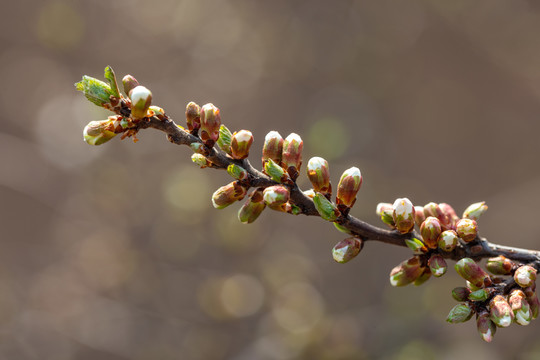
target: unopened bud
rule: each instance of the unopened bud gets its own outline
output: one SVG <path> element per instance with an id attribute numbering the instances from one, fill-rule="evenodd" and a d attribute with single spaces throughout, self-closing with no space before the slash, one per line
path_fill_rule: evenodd
<path id="1" fill-rule="evenodd" d="M 141 119 L 147 116 L 147 112 L 151 104 L 152 98 L 152 94 L 149 89 L 143 86 L 139 85 L 130 91 L 129 96 L 132 102 L 131 107 L 131 114 L 133 118 L 137 119 Z"/>
<path id="2" fill-rule="evenodd" d="M 201 109 L 199 105 L 194 102 L 189 102 L 186 107 L 185 115 L 186 117 L 186 123 L 189 131 L 191 132 L 200 128 L 201 124 Z"/>
<path id="3" fill-rule="evenodd" d="M 248 177 L 248 172 L 242 167 L 238 165 L 234 164 L 230 164 L 227 168 L 227 171 L 230 176 L 237 180 L 246 180 Z"/>
<path id="4" fill-rule="evenodd" d="M 516 289 L 511 292 L 508 299 L 508 302 L 514 314 L 514 321 L 520 325 L 524 326 L 529 324 L 532 319 L 532 315 L 529 303 L 527 302 L 525 293 L 521 290 Z"/>
<path id="5" fill-rule="evenodd" d="M 292 133 L 287 136 L 283 143 L 282 159 L 281 163 L 285 170 L 289 173 L 290 177 L 294 180 L 298 177 L 298 173 L 302 163 L 302 158 L 303 142 L 301 138 L 298 134 Z"/>
<path id="6" fill-rule="evenodd" d="M 416 256 L 403 262 L 394 268 L 392 270 L 390 274 L 390 282 L 392 286 L 404 286 L 409 284 L 413 282 L 420 276 L 421 276 L 425 269 L 421 264 L 420 259 Z"/>
<path id="7" fill-rule="evenodd" d="M 425 219 L 424 209 L 423 206 L 414 206 L 415 212 L 415 223 L 419 228 Z"/>
<path id="8" fill-rule="evenodd" d="M 191 158 L 192 162 L 198 165 L 199 167 L 204 168 L 211 166 L 212 164 L 205 156 L 198 153 L 194 153 L 196 154 L 192 154 Z"/>
<path id="9" fill-rule="evenodd" d="M 422 253 L 426 253 L 428 251 L 427 248 L 424 243 L 420 240 L 415 238 L 410 238 L 412 239 L 405 239 L 405 242 L 407 246 L 408 247 L 413 251 L 418 254 Z"/>
<path id="10" fill-rule="evenodd" d="M 330 180 L 329 166 L 327 161 L 320 157 L 313 157 L 308 161 L 307 168 L 307 175 L 313 187 L 314 191 L 324 193 L 322 194 L 327 194 L 331 193 Z"/>
<path id="11" fill-rule="evenodd" d="M 238 181 L 235 181 L 221 187 L 215 191 L 212 197 L 212 202 L 214 207 L 218 209 L 222 209 L 230 205 L 235 202 L 243 199 L 246 195 L 247 189 L 241 185 L 240 185 Z"/>
<path id="12" fill-rule="evenodd" d="M 113 138 L 117 135 L 113 130 L 111 125 L 113 121 L 109 120 L 96 121 L 92 121 L 86 125 L 83 131 L 83 135 L 84 141 L 91 145 L 100 145 L 108 141 Z"/>
<path id="13" fill-rule="evenodd" d="M 490 319 L 499 327 L 506 327 L 510 326 L 513 320 L 514 316 L 513 312 L 510 306 L 504 297 L 500 295 L 496 295 L 490 302 Z"/>
<path id="14" fill-rule="evenodd" d="M 413 283 L 415 286 L 419 286 L 426 282 L 431 277 L 432 273 L 428 266 L 426 267 L 422 273 Z"/>
<path id="15" fill-rule="evenodd" d="M 362 182 L 362 176 L 360 170 L 356 167 L 351 167 L 344 172 L 341 177 L 338 185 L 336 197 L 336 201 L 338 205 L 342 205 L 350 209 L 354 204 L 356 200 L 356 196 L 361 186 Z"/>
<path id="16" fill-rule="evenodd" d="M 193 151 L 195 153 L 203 155 L 208 155 L 208 151 L 206 147 L 202 143 L 198 142 L 194 142 L 189 145 L 189 146 Z"/>
<path id="17" fill-rule="evenodd" d="M 523 288 L 529 287 L 533 285 L 535 283 L 536 279 L 537 270 L 533 267 L 528 265 L 523 265 L 525 266 L 521 266 L 515 271 L 514 275 L 514 279 L 517 284 Z"/>
<path id="18" fill-rule="evenodd" d="M 233 158 L 238 159 L 244 159 L 248 157 L 250 148 L 252 143 L 254 139 L 252 133 L 247 130 L 241 130 L 234 133 L 232 137 L 231 144 L 231 154 Z"/>
<path id="19" fill-rule="evenodd" d="M 435 277 L 440 277 L 444 275 L 446 273 L 447 269 L 447 264 L 443 257 L 442 256 L 438 254 L 433 254 L 428 261 L 428 265 L 430 269 L 430 270 Z"/>
<path id="20" fill-rule="evenodd" d="M 477 228 L 477 224 L 475 220 L 465 218 L 457 221 L 456 226 L 456 231 L 458 235 L 462 240 L 466 242 L 470 242 L 476 239 L 478 229 Z"/>
<path id="21" fill-rule="evenodd" d="M 458 304 L 452 308 L 446 320 L 447 322 L 452 323 L 462 323 L 467 321 L 471 318 L 474 313 L 472 308 L 467 304 Z"/>
<path id="22" fill-rule="evenodd" d="M 200 137 L 203 142 L 209 147 L 213 147 L 213 146 L 219 137 L 219 131 L 221 124 L 220 112 L 218 108 L 212 104 L 209 103 L 202 106 L 200 113 L 201 132 Z"/>
<path id="23" fill-rule="evenodd" d="M 455 263 L 455 269 L 458 274 L 463 278 L 468 281 L 473 285 L 478 288 L 482 288 L 486 285 L 490 285 L 491 281 L 489 276 L 473 259 L 469 258 L 464 258 Z"/>
<path id="24" fill-rule="evenodd" d="M 439 220 L 432 216 L 428 216 L 425 220 L 420 227 L 420 231 L 424 242 L 428 248 L 432 249 L 436 249 L 438 245 L 438 239 L 441 233 L 441 225 Z"/>
<path id="25" fill-rule="evenodd" d="M 390 227 L 390 228 L 395 229 L 395 225 L 393 217 L 393 208 L 392 204 L 388 203 L 379 203 L 377 206 L 376 210 L 376 214 L 380 217 L 382 221 Z"/>
<path id="26" fill-rule="evenodd" d="M 457 287 L 452 290 L 452 296 L 456 301 L 460 301 L 460 302 L 468 300 L 468 297 L 471 292 L 471 291 L 469 288 L 465 287 Z"/>
<path id="27" fill-rule="evenodd" d="M 444 221 L 442 220 L 446 220 L 446 216 L 443 212 L 438 203 L 431 202 L 425 205 L 424 206 L 424 213 L 426 217 L 435 217 L 441 222 L 441 226 Z"/>
<path id="28" fill-rule="evenodd" d="M 263 196 L 265 203 L 269 206 L 278 206 L 284 204 L 289 200 L 290 196 L 290 192 L 288 188 L 280 185 L 271 186 L 264 189 Z"/>
<path id="29" fill-rule="evenodd" d="M 531 288 L 533 287 L 528 287 L 530 288 L 525 288 L 524 290 L 526 294 L 528 303 L 529 303 L 532 316 L 532 319 L 536 319 L 538 316 L 540 308 L 540 301 L 538 298 L 536 291 Z"/>
<path id="30" fill-rule="evenodd" d="M 480 335 L 484 341 L 488 342 L 488 343 L 492 341 L 494 336 L 496 332 L 496 328 L 495 324 L 491 321 L 489 313 L 487 311 L 483 311 L 477 315 L 477 329 Z"/>
<path id="31" fill-rule="evenodd" d="M 488 289 L 484 288 L 472 292 L 469 294 L 468 299 L 472 301 L 476 301 L 479 302 L 487 300 L 491 293 Z"/>
<path id="32" fill-rule="evenodd" d="M 486 202 L 479 202 L 471 205 L 465 210 L 462 217 L 477 221 L 481 215 L 487 211 L 488 207 L 485 203 Z"/>
<path id="33" fill-rule="evenodd" d="M 455 230 L 455 225 L 459 218 L 456 213 L 453 207 L 450 205 L 446 203 L 441 203 L 440 202 L 439 207 L 443 213 L 446 219 L 447 225 L 450 229 Z"/>
<path id="34" fill-rule="evenodd" d="M 277 182 L 284 182 L 288 177 L 288 176 L 285 172 L 281 166 L 280 166 L 271 159 L 267 159 L 267 160 L 264 165 L 264 172 L 273 180 Z"/>
<path id="35" fill-rule="evenodd" d="M 400 233 L 404 234 L 410 232 L 414 228 L 415 210 L 413 205 L 411 201 L 407 198 L 397 198 L 393 205 L 393 216 L 396 228 Z"/>
<path id="36" fill-rule="evenodd" d="M 232 132 L 225 126 L 221 124 L 219 131 L 219 137 L 216 143 L 221 150 L 230 155 L 232 154 L 231 151 Z"/>
<path id="37" fill-rule="evenodd" d="M 447 230 L 442 232 L 438 239 L 438 247 L 444 251 L 448 252 L 453 251 L 456 247 L 458 243 L 458 237 L 455 231 L 451 230 Z"/>
<path id="38" fill-rule="evenodd" d="M 486 269 L 490 272 L 495 275 L 509 275 L 512 271 L 514 263 L 502 255 L 494 258 L 489 258 L 486 263 Z"/>
<path id="39" fill-rule="evenodd" d="M 266 207 L 263 197 L 263 189 L 257 189 L 251 194 L 249 198 L 240 209 L 238 213 L 238 217 L 240 221 L 245 224 L 249 224 L 255 221 Z"/>
<path id="40" fill-rule="evenodd" d="M 341 214 L 337 207 L 321 193 L 317 193 L 313 199 L 314 205 L 322 219 L 329 221 L 336 221 Z"/>
<path id="41" fill-rule="evenodd" d="M 354 237 L 350 237 L 341 241 L 337 244 L 336 244 L 332 250 L 333 259 L 339 263 L 345 263 L 349 261 L 358 255 L 361 250 L 363 246 L 363 241 L 359 239 Z"/>
<path id="42" fill-rule="evenodd" d="M 276 164 L 281 164 L 282 155 L 283 149 L 283 145 L 284 141 L 280 134 L 276 131 L 271 131 L 266 135 L 265 139 L 262 152 L 262 158 L 263 166 L 267 159 L 272 159 Z"/>
<path id="43" fill-rule="evenodd" d="M 83 92 L 87 99 L 93 103 L 99 106 L 105 106 L 110 104 L 110 96 L 113 95 L 114 96 L 113 92 L 108 84 L 99 80 L 85 75 L 83 76 L 81 81 L 75 84 L 76 90 Z"/>
<path id="44" fill-rule="evenodd" d="M 130 93 L 130 92 L 136 87 L 140 85 L 138 81 L 131 75 L 125 75 L 122 80 L 124 92 L 128 97 Z"/>
<path id="45" fill-rule="evenodd" d="M 312 199 L 314 198 L 316 194 L 313 189 L 309 189 L 304 191 L 303 190 L 303 194 L 307 196 L 308 198 Z"/>

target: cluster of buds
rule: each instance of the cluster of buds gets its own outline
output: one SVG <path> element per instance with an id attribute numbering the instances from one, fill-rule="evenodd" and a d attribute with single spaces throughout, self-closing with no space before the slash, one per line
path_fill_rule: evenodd
<path id="1" fill-rule="evenodd" d="M 104 76 L 107 81 L 107 83 L 85 75 L 81 81 L 75 84 L 76 89 L 84 93 L 88 100 L 97 105 L 116 113 L 118 115 L 109 117 L 107 120 L 95 121 L 90 122 L 85 128 L 83 132 L 83 137 L 86 142 L 91 145 L 100 145 L 113 138 L 116 134 L 123 133 L 122 138 L 127 137 L 132 137 L 136 142 L 137 124 L 143 119 L 149 117 L 156 116 L 162 121 L 165 115 L 162 108 L 155 106 L 151 106 L 152 100 L 152 93 L 145 87 L 140 85 L 138 81 L 131 75 L 127 75 L 122 79 L 124 95 L 120 93 L 115 74 L 111 67 L 107 65 Z"/>
<path id="2" fill-rule="evenodd" d="M 453 289 L 452 294 L 453 298 L 460 302 L 449 313 L 447 321 L 451 323 L 459 323 L 467 321 L 476 313 L 477 328 L 480 335 L 487 343 L 492 341 L 497 328 L 507 327 L 514 323 L 525 326 L 529 324 L 531 320 L 537 318 L 540 304 L 536 291 L 536 269 L 528 265 L 520 265 L 502 256 L 487 260 L 486 267 L 494 276 L 488 275 L 473 259 L 463 258 L 456 263 L 455 268 L 458 274 L 466 280 L 466 286 Z M 512 276 L 505 281 L 501 276 L 507 275 Z"/>

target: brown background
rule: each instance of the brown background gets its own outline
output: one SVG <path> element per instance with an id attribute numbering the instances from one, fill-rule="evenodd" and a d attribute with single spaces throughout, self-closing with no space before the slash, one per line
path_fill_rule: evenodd
<path id="1" fill-rule="evenodd" d="M 35 1 L 23 0 L 4 3 L 0 25 L 1 130 L 0 135 L 0 359 L 238 359 L 539 359 L 539 323 L 499 330 L 493 344 L 485 344 L 476 333 L 474 322 L 452 326 L 443 320 L 454 303 L 449 290 L 464 283 L 453 271 L 418 288 L 392 288 L 387 280 L 390 269 L 411 254 L 405 249 L 369 243 L 357 259 L 347 265 L 334 264 L 329 249 L 344 236 L 319 219 L 289 216 L 266 211 L 256 223 L 245 227 L 236 220 L 237 205 L 218 212 L 211 207 L 210 196 L 215 189 L 231 180 L 224 172 L 197 169 L 189 160 L 191 150 L 170 145 L 161 133 L 149 129 L 140 134 L 140 143 L 115 140 L 98 148 L 84 144 L 80 132 L 89 120 L 105 119 L 108 114 L 86 101 L 72 86 L 84 73 L 101 79 L 104 67 L 110 63 L 120 77 L 129 72 L 153 91 L 154 101 L 181 124 L 187 101 L 219 105 L 224 123 L 232 130 L 247 128 L 256 134 L 251 161 L 258 166 L 262 141 L 268 130 L 299 133 L 305 141 L 305 161 L 315 154 L 329 159 L 334 185 L 345 168 L 359 166 L 365 181 L 352 214 L 379 225 L 374 213 L 376 203 L 407 195 L 416 205 L 432 201 L 452 203 L 460 213 L 469 203 L 486 200 L 491 210 L 480 220 L 480 232 L 494 242 L 539 249 L 538 233 L 540 194 L 539 134 L 540 126 L 540 7 L 536 1 L 420 1 L 267 1 L 225 0 L 181 1 Z"/>

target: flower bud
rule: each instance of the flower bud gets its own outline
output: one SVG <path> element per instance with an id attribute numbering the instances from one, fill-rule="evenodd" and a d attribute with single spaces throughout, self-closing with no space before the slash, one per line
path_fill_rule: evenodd
<path id="1" fill-rule="evenodd" d="M 298 176 L 298 172 L 301 166 L 302 162 L 302 158 L 303 142 L 301 138 L 298 134 L 292 133 L 287 136 L 283 143 L 282 159 L 281 163 L 285 170 L 289 173 L 290 177 L 295 181 Z"/>
<path id="2" fill-rule="evenodd" d="M 222 209 L 230 205 L 235 202 L 243 199 L 247 193 L 247 189 L 241 185 L 240 185 L 238 181 L 235 181 L 221 187 L 213 193 L 212 200 L 213 206 L 217 209 Z"/>
<path id="3" fill-rule="evenodd" d="M 192 154 L 191 158 L 192 162 L 196 164 L 201 168 L 205 168 L 211 166 L 212 164 L 205 156 L 198 153 L 194 153 L 196 154 Z"/>
<path id="4" fill-rule="evenodd" d="M 404 234 L 410 232 L 414 228 L 415 210 L 413 205 L 411 201 L 407 198 L 397 198 L 393 205 L 393 216 L 396 228 L 400 233 Z"/>
<path id="5" fill-rule="evenodd" d="M 500 295 L 496 295 L 490 302 L 490 319 L 499 327 L 506 327 L 510 326 L 513 320 L 514 316 L 513 312 L 510 306 L 504 297 Z"/>
<path id="6" fill-rule="evenodd" d="M 243 159 L 247 158 L 249 154 L 249 150 L 254 139 L 252 133 L 247 130 L 241 130 L 234 133 L 232 137 L 231 144 L 231 154 L 233 158 L 238 159 Z"/>
<path id="7" fill-rule="evenodd" d="M 489 275 L 473 260 L 469 258 L 464 258 L 455 263 L 455 269 L 460 276 L 471 283 L 473 285 L 478 288 L 482 288 L 486 285 L 490 285 L 491 281 Z"/>
<path id="8" fill-rule="evenodd" d="M 129 96 L 132 102 L 131 109 L 131 114 L 132 118 L 137 119 L 141 119 L 145 117 L 149 108 L 151 104 L 152 98 L 152 94 L 149 89 L 143 86 L 139 85 L 130 91 Z"/>
<path id="9" fill-rule="evenodd" d="M 528 287 L 530 288 L 525 288 L 524 291 L 526 295 L 527 302 L 528 302 L 530 307 L 532 318 L 532 319 L 536 319 L 538 317 L 540 305 L 540 301 L 537 296 L 537 294 L 533 287 Z"/>
<path id="10" fill-rule="evenodd" d="M 485 288 L 471 292 L 468 297 L 468 299 L 472 301 L 479 301 L 479 302 L 487 300 L 491 293 L 490 291 L 489 291 Z"/>
<path id="11" fill-rule="evenodd" d="M 217 143 L 218 147 L 227 154 L 232 155 L 231 148 L 232 136 L 233 136 L 231 132 L 226 126 L 222 125 L 221 124 L 219 131 L 219 137 L 216 143 Z"/>
<path id="12" fill-rule="evenodd" d="M 363 246 L 363 241 L 359 239 L 354 237 L 350 237 L 341 241 L 337 244 L 336 244 L 332 250 L 333 259 L 339 263 L 345 263 L 349 261 L 358 255 L 361 250 Z"/>
<path id="13" fill-rule="evenodd" d="M 201 126 L 201 109 L 199 105 L 194 102 L 189 102 L 186 107 L 185 115 L 186 117 L 186 123 L 189 131 L 192 132 L 195 130 L 198 130 Z"/>
<path id="14" fill-rule="evenodd" d="M 488 343 L 492 341 L 494 336 L 496 332 L 496 328 L 495 324 L 491 321 L 489 313 L 487 311 L 483 311 L 477 315 L 477 328 L 479 333 L 484 341 L 488 342 Z"/>
<path id="15" fill-rule="evenodd" d="M 255 221 L 266 207 L 263 197 L 263 189 L 257 189 L 251 194 L 249 198 L 240 209 L 238 213 L 238 217 L 240 221 L 245 224 L 249 224 Z"/>
<path id="16" fill-rule="evenodd" d="M 136 87 L 140 85 L 138 81 L 131 75 L 125 75 L 122 80 L 124 92 L 128 97 L 129 95 L 129 93 Z"/>
<path id="17" fill-rule="evenodd" d="M 526 299 L 525 293 L 521 290 L 516 289 L 511 292 L 508 299 L 508 302 L 513 312 L 514 316 L 514 321 L 520 325 L 524 326 L 529 324 L 532 319 L 532 315 L 529 304 Z"/>
<path id="18" fill-rule="evenodd" d="M 84 141 L 91 145 L 100 145 L 108 141 L 113 138 L 117 135 L 114 131 L 113 121 L 109 120 L 96 121 L 92 121 L 86 125 L 83 131 L 83 135 Z"/>
<path id="19" fill-rule="evenodd" d="M 290 193 L 289 189 L 285 187 L 280 185 L 275 185 L 277 186 L 272 186 L 265 188 L 263 192 L 263 196 L 265 203 L 269 206 L 278 206 L 284 204 L 288 201 L 290 197 Z"/>
<path id="20" fill-rule="evenodd" d="M 420 259 L 415 256 L 403 262 L 394 268 L 392 270 L 390 274 L 390 282 L 392 286 L 404 286 L 409 284 L 413 282 L 420 276 L 421 276 L 425 269 L 421 264 Z"/>
<path id="21" fill-rule="evenodd" d="M 456 231 L 458 235 L 462 240 L 466 242 L 470 242 L 476 239 L 477 233 L 477 224 L 475 220 L 465 218 L 457 221 L 456 226 Z"/>
<path id="22" fill-rule="evenodd" d="M 356 200 L 356 196 L 361 186 L 362 182 L 362 178 L 360 170 L 356 167 L 351 167 L 344 172 L 341 177 L 338 185 L 336 197 L 336 201 L 338 205 L 342 205 L 350 209 L 354 204 Z"/>
<path id="23" fill-rule="evenodd" d="M 313 199 L 314 205 L 322 219 L 329 221 L 336 221 L 341 214 L 337 207 L 321 193 L 317 193 Z"/>
<path id="24" fill-rule="evenodd" d="M 445 220 L 446 220 L 446 216 L 443 212 L 439 205 L 433 202 L 430 202 L 424 206 L 424 213 L 426 217 L 426 218 L 431 216 L 437 218 L 440 222 L 442 224 L 444 219 Z"/>
<path id="25" fill-rule="evenodd" d="M 108 80 L 111 90 L 113 96 L 119 99 L 120 97 L 119 91 L 115 75 L 113 69 L 109 66 L 105 67 L 104 77 Z"/>
<path id="26" fill-rule="evenodd" d="M 425 219 L 424 209 L 423 206 L 414 206 L 415 212 L 415 223 L 419 228 Z"/>
<path id="27" fill-rule="evenodd" d="M 99 80 L 85 75 L 83 76 L 81 81 L 75 84 L 76 90 L 82 91 L 88 100 L 97 105 L 103 107 L 110 104 L 110 96 L 113 95 L 114 96 L 113 92 L 108 84 Z"/>
<path id="28" fill-rule="evenodd" d="M 246 180 L 248 177 L 248 172 L 242 167 L 238 165 L 234 164 L 230 164 L 227 168 L 227 171 L 230 176 L 237 180 Z"/>
<path id="29" fill-rule="evenodd" d="M 481 215 L 487 211 L 488 207 L 485 203 L 486 202 L 479 202 L 471 205 L 465 210 L 462 217 L 477 221 Z"/>
<path id="30" fill-rule="evenodd" d="M 502 255 L 494 258 L 489 258 L 486 263 L 486 269 L 490 272 L 495 275 L 509 275 L 512 271 L 514 263 Z"/>
<path id="31" fill-rule="evenodd" d="M 455 324 L 456 323 L 460 323 L 468 321 L 472 316 L 474 312 L 472 308 L 467 304 L 458 304 L 452 308 L 446 320 L 447 322 Z"/>
<path id="32" fill-rule="evenodd" d="M 288 177 L 288 176 L 283 169 L 283 168 L 276 163 L 271 159 L 267 159 L 267 160 L 264 165 L 264 172 L 268 175 L 269 175 L 271 179 L 277 182 L 285 182 Z"/>
<path id="33" fill-rule="evenodd" d="M 405 242 L 408 247 L 413 251 L 418 254 L 422 253 L 426 253 L 428 250 L 424 243 L 420 240 L 415 238 L 410 238 L 412 239 L 405 239 Z"/>
<path id="34" fill-rule="evenodd" d="M 413 283 L 415 286 L 419 286 L 426 282 L 431 277 L 432 273 L 429 268 L 430 267 L 426 267 L 422 273 Z"/>
<path id="35" fill-rule="evenodd" d="M 448 252 L 453 251 L 456 247 L 458 243 L 458 237 L 455 231 L 451 230 L 446 230 L 441 233 L 438 239 L 438 247 L 444 251 Z"/>
<path id="36" fill-rule="evenodd" d="M 266 135 L 265 139 L 262 152 L 262 157 L 263 167 L 266 159 L 272 159 L 276 164 L 281 164 L 282 155 L 283 149 L 283 145 L 284 141 L 280 134 L 276 131 L 271 131 Z"/>
<path id="37" fill-rule="evenodd" d="M 316 194 L 313 189 L 310 189 L 303 191 L 303 194 L 309 198 L 312 199 L 314 198 Z"/>
<path id="38" fill-rule="evenodd" d="M 443 257 L 441 255 L 437 254 L 433 254 L 428 261 L 428 265 L 430 269 L 430 270 L 435 277 L 439 277 L 443 276 L 446 272 L 447 270 L 447 264 Z"/>
<path id="39" fill-rule="evenodd" d="M 376 214 L 380 217 L 383 222 L 388 225 L 391 229 L 395 229 L 395 225 L 393 217 L 393 208 L 392 204 L 388 203 L 379 203 L 377 206 L 376 210 Z"/>
<path id="40" fill-rule="evenodd" d="M 220 112 L 218 108 L 209 102 L 208 104 L 203 105 L 200 112 L 200 127 L 201 131 L 200 138 L 208 147 L 212 147 L 219 138 L 219 131 L 221 124 Z"/>
<path id="41" fill-rule="evenodd" d="M 452 297 L 457 301 L 464 301 L 468 300 L 468 297 L 471 292 L 471 290 L 466 287 L 457 287 L 452 290 Z"/>
<path id="42" fill-rule="evenodd" d="M 455 225 L 459 218 L 456 213 L 453 207 L 450 205 L 446 203 L 441 203 L 440 202 L 439 207 L 443 213 L 447 221 L 448 226 L 453 230 L 455 230 Z"/>
<path id="43" fill-rule="evenodd" d="M 425 221 L 421 224 L 420 229 L 421 234 L 424 242 L 428 248 L 432 249 L 436 249 L 438 245 L 438 239 L 441 233 L 441 226 L 440 221 L 436 218 L 432 216 L 428 216 Z"/>
<path id="44" fill-rule="evenodd" d="M 307 175 L 309 179 L 312 184 L 314 191 L 322 193 L 327 194 L 331 193 L 330 178 L 329 167 L 328 162 L 324 159 L 320 157 L 313 157 L 308 161 L 307 168 Z"/>
<path id="45" fill-rule="evenodd" d="M 515 271 L 514 275 L 514 279 L 517 284 L 523 288 L 525 288 L 531 286 L 535 283 L 536 279 L 537 270 L 533 267 L 528 265 L 523 265 L 525 266 L 521 266 Z"/>

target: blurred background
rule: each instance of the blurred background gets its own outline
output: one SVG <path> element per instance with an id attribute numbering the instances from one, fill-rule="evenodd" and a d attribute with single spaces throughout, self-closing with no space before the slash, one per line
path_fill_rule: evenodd
<path id="1" fill-rule="evenodd" d="M 104 119 L 109 114 L 88 102 L 72 85 L 85 74 L 102 79 L 104 66 L 111 65 L 119 78 L 128 73 L 152 90 L 155 102 L 182 125 L 186 103 L 192 100 L 202 104 L 211 102 L 220 107 L 223 121 L 231 130 L 250 129 L 255 135 L 251 159 L 258 167 L 263 139 L 267 131 L 296 132 L 304 139 L 304 161 L 315 155 L 329 159 L 334 185 L 344 169 L 358 165 L 365 179 L 352 215 L 382 226 L 374 213 L 376 204 L 407 196 L 418 206 L 431 201 L 451 203 L 460 214 L 470 203 L 486 200 L 490 209 L 479 222 L 481 234 L 498 243 L 540 250 L 538 227 L 540 195 L 540 40 L 540 2 L 520 0 L 438 1 L 292 1 L 200 0 L 117 1 L 21 0 L 2 4 L 0 78 L 4 84 L 0 94 L 0 359 L 110 360 L 190 359 L 324 359 L 540 359 L 540 322 L 499 330 L 492 345 L 481 341 L 473 321 L 453 326 L 443 321 L 454 303 L 449 291 L 464 283 L 453 271 L 420 287 L 392 288 L 387 277 L 392 268 L 411 254 L 409 250 L 369 242 L 356 260 L 344 265 L 333 262 L 330 250 L 344 236 L 322 220 L 267 211 L 252 225 L 240 225 L 236 216 L 240 203 L 219 211 L 211 208 L 211 193 L 230 180 L 225 172 L 197 168 L 190 160 L 191 150 L 169 144 L 162 133 L 150 129 L 139 134 L 140 142 L 116 140 L 96 148 L 82 141 L 82 129 L 88 121 Z"/>

